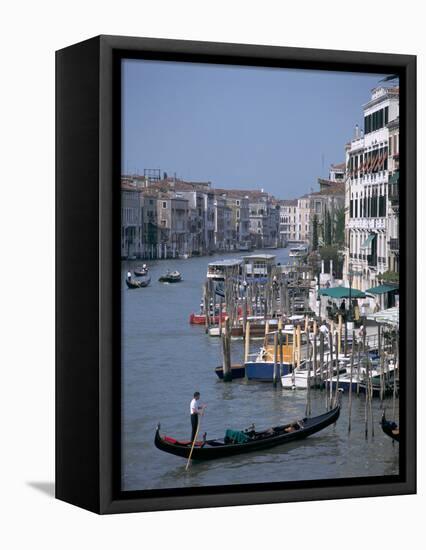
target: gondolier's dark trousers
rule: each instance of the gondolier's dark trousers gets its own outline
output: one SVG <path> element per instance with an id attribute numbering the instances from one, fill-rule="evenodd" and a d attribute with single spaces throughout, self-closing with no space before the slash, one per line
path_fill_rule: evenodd
<path id="1" fill-rule="evenodd" d="M 196 414 L 191 414 L 191 423 L 192 431 L 191 438 L 191 442 L 193 441 L 196 435 L 197 430 L 198 426 L 198 420 L 199 422 L 198 416 L 200 415 Z"/>

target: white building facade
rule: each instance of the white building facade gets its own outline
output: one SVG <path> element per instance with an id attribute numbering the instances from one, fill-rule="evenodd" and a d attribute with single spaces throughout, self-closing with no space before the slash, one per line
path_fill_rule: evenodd
<path id="1" fill-rule="evenodd" d="M 388 229 L 389 130 L 388 124 L 399 117 L 399 89 L 380 87 L 373 90 L 371 100 L 363 106 L 364 116 L 364 133 L 356 128 L 354 139 L 346 146 L 345 224 L 346 247 L 343 277 L 347 283 L 350 274 L 353 278 L 353 287 L 363 291 L 378 284 L 380 277 L 388 268 L 388 244 L 389 238 Z"/>

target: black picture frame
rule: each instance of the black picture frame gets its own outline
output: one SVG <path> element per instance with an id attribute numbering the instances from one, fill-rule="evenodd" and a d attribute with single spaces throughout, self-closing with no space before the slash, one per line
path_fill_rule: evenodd
<path id="1" fill-rule="evenodd" d="M 101 514 L 144 511 L 406 494 L 416 493 L 416 56 L 408 55 L 323 50 L 111 36 L 99 36 L 56 52 L 56 498 Z M 122 492 L 119 485 L 120 461 L 120 341 L 120 301 L 116 290 L 120 288 L 119 253 L 120 196 L 119 192 L 120 170 L 120 84 L 117 71 L 121 58 L 133 58 L 324 70 L 397 74 L 400 80 L 400 171 L 401 177 L 400 206 L 401 271 L 400 276 L 400 358 L 406 370 L 400 389 L 400 423 L 402 436 L 400 446 L 400 475 L 389 478 L 360 478 L 148 491 Z"/>

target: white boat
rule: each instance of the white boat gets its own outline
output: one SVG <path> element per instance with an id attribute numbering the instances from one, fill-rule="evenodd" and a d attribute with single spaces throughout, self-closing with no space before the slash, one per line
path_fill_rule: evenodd
<path id="1" fill-rule="evenodd" d="M 309 377 L 308 373 L 308 369 L 305 363 L 301 363 L 300 367 L 296 368 L 293 373 L 284 374 L 281 378 L 281 384 L 284 389 L 299 389 L 306 390 L 308 387 L 308 379 L 310 378 L 310 387 L 313 387 L 314 378 L 314 374 L 312 369 Z"/>
<path id="2" fill-rule="evenodd" d="M 291 247 L 289 250 L 289 257 L 301 258 L 307 255 L 308 253 L 308 247 L 305 245 L 300 245 L 296 247 Z"/>

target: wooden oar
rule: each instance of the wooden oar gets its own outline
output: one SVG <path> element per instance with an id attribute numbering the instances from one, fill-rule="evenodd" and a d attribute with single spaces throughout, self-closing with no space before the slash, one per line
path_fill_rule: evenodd
<path id="1" fill-rule="evenodd" d="M 195 445 L 198 435 L 201 423 L 201 417 L 203 416 L 204 412 L 204 407 L 201 412 L 197 427 L 196 433 L 193 441 L 188 459 L 185 470 L 187 471 L 188 470 L 192 455 Z"/>

